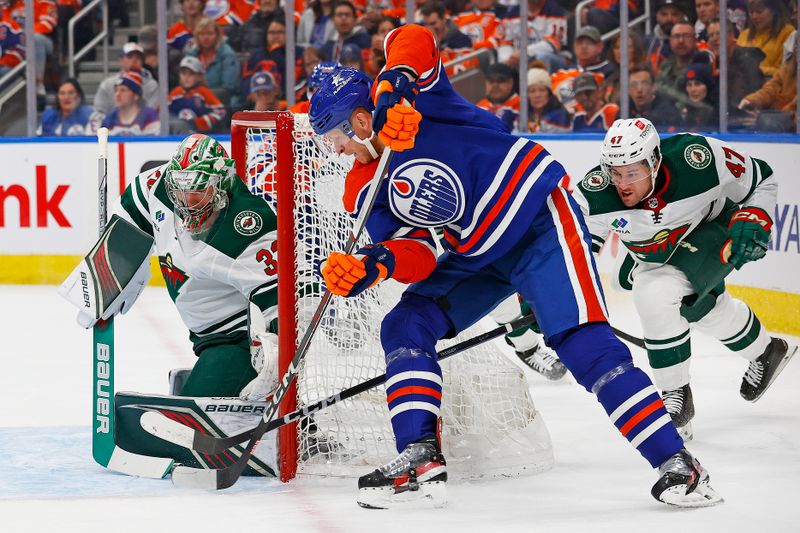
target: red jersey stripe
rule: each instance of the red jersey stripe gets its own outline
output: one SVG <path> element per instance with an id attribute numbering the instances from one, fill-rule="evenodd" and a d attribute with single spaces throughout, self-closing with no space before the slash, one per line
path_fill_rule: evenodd
<path id="1" fill-rule="evenodd" d="M 543 148 L 541 144 L 535 144 L 515 170 L 513 175 L 503 192 L 478 228 L 476 229 L 466 243 L 459 245 L 456 251 L 460 253 L 466 253 L 477 244 L 500 213 L 507 204 L 523 175 L 528 169 L 536 157 L 542 152 Z"/>
<path id="2" fill-rule="evenodd" d="M 572 213 L 565 197 L 566 192 L 558 187 L 551 192 L 551 197 L 558 213 L 559 221 L 563 228 L 564 238 L 568 247 L 570 255 L 587 308 L 587 322 L 603 322 L 607 321 L 600 299 L 591 278 L 593 270 L 590 266 L 586 256 L 586 249 L 573 219 Z"/>

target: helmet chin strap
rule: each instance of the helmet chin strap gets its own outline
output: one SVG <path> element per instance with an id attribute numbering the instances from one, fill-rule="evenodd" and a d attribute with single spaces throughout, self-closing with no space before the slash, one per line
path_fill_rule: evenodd
<path id="1" fill-rule="evenodd" d="M 352 139 L 366 147 L 373 159 L 377 159 L 379 156 L 377 152 L 373 146 L 371 141 L 375 136 L 375 132 L 373 131 L 370 136 L 366 139 L 361 139 L 356 133 L 352 138 Z"/>
<path id="2" fill-rule="evenodd" d="M 661 160 L 659 159 L 651 172 L 650 180 L 651 182 L 651 189 L 647 194 L 642 197 L 642 199 L 650 197 L 655 191 L 656 182 L 658 174 L 658 171 L 660 167 Z"/>

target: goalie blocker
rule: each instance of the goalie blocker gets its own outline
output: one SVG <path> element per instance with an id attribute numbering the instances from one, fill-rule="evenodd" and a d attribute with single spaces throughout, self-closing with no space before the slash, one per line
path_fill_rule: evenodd
<path id="1" fill-rule="evenodd" d="M 79 309 L 77 320 L 80 326 L 89 329 L 101 320 L 106 320 L 118 313 L 124 314 L 128 311 L 148 282 L 150 275 L 148 259 L 154 242 L 154 238 L 115 214 L 106 226 L 105 230 L 98 241 L 89 253 L 73 271 L 58 290 L 59 294 Z"/>

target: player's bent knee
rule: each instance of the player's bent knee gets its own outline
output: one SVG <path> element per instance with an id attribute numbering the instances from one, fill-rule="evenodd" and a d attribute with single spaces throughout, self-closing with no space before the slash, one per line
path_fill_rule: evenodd
<path id="1" fill-rule="evenodd" d="M 585 324 L 554 336 L 550 339 L 550 343 L 565 366 L 569 369 L 576 381 L 588 391 L 592 392 L 598 382 L 610 372 L 627 364 L 632 364 L 632 357 L 629 350 L 614 334 L 610 326 L 606 323 Z"/>
<path id="2" fill-rule="evenodd" d="M 437 341 L 445 336 L 452 327 L 450 321 L 444 312 L 432 299 L 412 294 L 405 294 L 400 301 L 383 319 L 381 329 L 381 340 L 384 351 L 387 355 L 399 348 L 414 348 L 435 354 L 435 345 Z"/>
<path id="3" fill-rule="evenodd" d="M 683 293 L 681 284 L 674 279 L 668 276 L 637 275 L 633 287 L 633 298 L 635 307 L 640 314 L 660 313 L 662 309 L 675 307 L 676 308 L 680 307 Z"/>

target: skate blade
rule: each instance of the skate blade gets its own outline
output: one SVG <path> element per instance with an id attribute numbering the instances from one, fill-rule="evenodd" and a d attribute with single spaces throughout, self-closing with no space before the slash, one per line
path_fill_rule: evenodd
<path id="1" fill-rule="evenodd" d="M 769 382 L 759 395 L 749 401 L 753 404 L 762 397 L 773 384 L 779 375 L 788 363 L 798 350 L 798 345 L 789 344 L 787 352 L 778 365 Z"/>
<path id="2" fill-rule="evenodd" d="M 395 494 L 393 488 L 361 488 L 356 502 L 363 508 L 372 509 L 415 508 L 421 509 L 440 508 L 445 506 L 447 501 L 445 481 L 433 481 L 421 484 L 419 490 L 413 491 L 406 491 Z"/>
<path id="3" fill-rule="evenodd" d="M 686 494 L 686 485 L 678 485 L 671 487 L 663 492 L 660 497 L 661 501 L 671 506 L 683 508 L 700 508 L 713 506 L 724 502 L 724 499 L 712 488 L 706 483 L 699 483 L 693 492 Z"/>
<path id="4" fill-rule="evenodd" d="M 679 434 L 684 441 L 691 441 L 693 438 L 693 431 L 692 427 L 691 422 L 686 423 L 683 427 L 677 428 Z"/>

